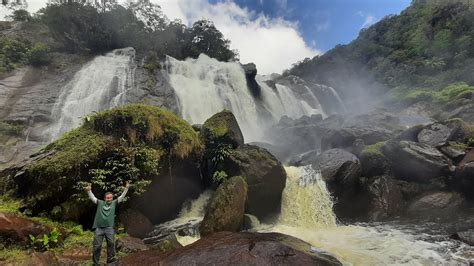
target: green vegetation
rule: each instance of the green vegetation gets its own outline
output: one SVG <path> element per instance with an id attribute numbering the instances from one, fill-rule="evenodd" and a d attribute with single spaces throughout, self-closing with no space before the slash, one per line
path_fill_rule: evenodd
<path id="1" fill-rule="evenodd" d="M 445 102 L 454 97 L 464 90 L 469 90 L 465 84 L 474 85 L 474 77 L 471 72 L 474 67 L 474 8 L 465 1 L 415 1 L 399 15 L 388 16 L 377 23 L 361 31 L 357 39 L 346 45 L 340 45 L 320 56 L 304 60 L 296 64 L 285 73 L 299 76 L 306 80 L 329 85 L 333 87 L 345 97 L 357 96 L 360 92 L 359 88 L 374 94 L 382 94 L 395 88 L 400 93 L 399 97 L 403 100 L 412 101 L 427 100 L 432 99 L 439 102 Z M 465 83 L 454 85 L 449 85 L 460 82 Z"/>
<path id="2" fill-rule="evenodd" d="M 179 59 L 190 57 L 196 57 L 201 53 L 205 53 L 211 57 L 224 61 L 235 60 L 238 56 L 235 51 L 230 50 L 230 43 L 214 25 L 211 21 L 205 20 L 198 21 L 190 28 L 183 24 L 179 20 L 171 21 L 163 14 L 161 7 L 148 1 L 137 1 L 126 6 L 114 5 L 106 8 L 75 2 L 70 2 L 62 4 L 51 4 L 39 11 L 39 21 L 49 27 L 54 36 L 62 45 L 65 50 L 75 53 L 86 52 L 99 53 L 113 49 L 130 46 L 142 52 L 154 52 L 160 56 L 169 55 Z"/>
<path id="3" fill-rule="evenodd" d="M 159 175 L 161 171 L 161 166 L 173 158 L 200 158 L 202 151 L 202 146 L 199 136 L 188 123 L 170 112 L 157 107 L 140 104 L 133 104 L 96 113 L 85 118 L 84 124 L 80 127 L 69 132 L 43 149 L 41 158 L 34 161 L 26 167 L 24 174 L 12 178 L 18 188 L 18 195 L 26 198 L 26 205 L 32 209 L 34 213 L 47 212 L 50 216 L 63 220 L 77 220 L 90 205 L 83 190 L 86 183 L 92 183 L 95 189 L 95 193 L 102 194 L 108 191 L 120 194 L 126 181 L 132 181 L 131 194 L 142 194 L 153 178 Z M 79 201 L 86 204 L 77 204 Z M 49 206 L 46 210 L 44 206 Z"/>
<path id="4" fill-rule="evenodd" d="M 6 141 L 11 137 L 21 137 L 24 128 L 22 125 L 18 125 L 7 122 L 0 121 L 0 143 L 4 143 Z"/>
<path id="5" fill-rule="evenodd" d="M 36 236 L 36 237 L 30 234 L 29 238 L 31 242 L 31 247 L 36 250 L 39 251 L 43 251 L 48 250 L 52 247 L 55 247 L 58 243 L 60 235 L 60 234 L 56 228 L 55 228 L 48 234 L 44 234 L 41 236 Z"/>
<path id="6" fill-rule="evenodd" d="M 451 84 L 445 87 L 440 90 L 420 89 L 412 89 L 402 90 L 395 93 L 395 98 L 404 102 L 413 103 L 421 101 L 431 101 L 444 104 L 452 101 L 461 97 L 467 93 L 474 93 L 474 87 L 467 84 L 463 82 Z"/>
<path id="7" fill-rule="evenodd" d="M 228 177 L 227 173 L 224 171 L 215 171 L 212 177 L 212 178 L 214 184 L 219 185 L 225 181 Z"/>
<path id="8" fill-rule="evenodd" d="M 13 199 L 7 195 L 3 194 L 1 195 L 0 196 L 0 213 L 17 213 L 22 204 L 20 200 L 17 200 Z"/>
<path id="9" fill-rule="evenodd" d="M 19 10 L 14 10 L 11 16 L 10 16 L 14 21 L 21 22 L 26 22 L 32 20 L 32 17 L 28 11 L 24 9 L 17 9 Z"/>
<path id="10" fill-rule="evenodd" d="M 370 145 L 366 146 L 361 152 L 361 155 L 371 155 L 384 156 L 382 152 L 382 148 L 385 144 L 385 141 L 383 141 Z"/>

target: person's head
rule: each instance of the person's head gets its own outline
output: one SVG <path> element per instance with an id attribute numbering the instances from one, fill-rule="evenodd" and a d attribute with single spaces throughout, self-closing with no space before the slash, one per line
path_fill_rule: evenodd
<path id="1" fill-rule="evenodd" d="M 113 193 L 109 192 L 106 192 L 104 196 L 104 201 L 109 204 L 113 201 Z"/>

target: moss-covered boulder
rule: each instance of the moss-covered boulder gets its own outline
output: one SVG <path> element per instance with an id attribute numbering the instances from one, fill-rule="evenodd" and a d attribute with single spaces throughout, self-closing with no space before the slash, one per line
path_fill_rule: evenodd
<path id="1" fill-rule="evenodd" d="M 93 191 L 99 199 L 105 191 L 120 193 L 125 180 L 132 180 L 132 194 L 139 194 L 146 190 L 148 191 L 140 197 L 145 197 L 148 202 L 168 201 L 162 206 L 155 206 L 154 213 L 141 210 L 146 216 L 162 211 L 163 216 L 149 218 L 153 222 L 169 218 L 178 211 L 185 198 L 200 194 L 200 184 L 199 171 L 194 162 L 200 159 L 202 148 L 199 136 L 188 123 L 168 111 L 153 106 L 134 104 L 100 112 L 85 118 L 82 126 L 67 133 L 58 140 L 48 145 L 39 153 L 23 164 L 9 170 L 13 181 L 17 187 L 16 195 L 25 198 L 27 205 L 34 213 L 45 212 L 50 213 L 54 210 L 63 219 L 77 219 L 85 214 L 89 217 L 93 217 L 94 209 L 83 191 L 83 187 L 86 182 L 92 183 Z M 186 170 L 178 169 L 180 165 L 194 165 Z M 157 183 L 169 185 L 156 186 Z M 137 203 L 138 208 L 144 207 Z"/>
<path id="2" fill-rule="evenodd" d="M 248 195 L 246 203 L 245 212 L 257 216 L 260 220 L 264 220 L 280 212 L 282 192 L 286 183 L 286 173 L 281 163 L 270 153 L 265 149 L 252 145 L 240 145 L 237 149 L 231 151 L 228 157 L 222 162 L 221 169 L 229 176 L 240 176 L 244 177 L 248 185 Z"/>
<path id="3" fill-rule="evenodd" d="M 359 156 L 359 159 L 361 163 L 362 169 L 362 176 L 369 177 L 380 175 L 387 173 L 389 169 L 389 163 L 387 159 L 382 152 L 381 149 L 385 142 L 378 142 L 378 143 L 371 145 L 365 147 L 361 152 Z"/>
<path id="4" fill-rule="evenodd" d="M 201 129 L 201 136 L 205 143 L 206 147 L 211 147 L 220 143 L 232 145 L 234 148 L 244 143 L 244 138 L 240 128 L 236 119 L 232 112 L 225 110 L 224 111 L 217 113 L 207 120 L 206 120 Z"/>
<path id="5" fill-rule="evenodd" d="M 199 230 L 202 237 L 221 231 L 227 231 L 236 232 L 241 229 L 245 208 L 245 203 L 247 196 L 247 184 L 243 177 L 237 176 L 227 180 L 219 186 L 210 202 L 206 213 L 202 222 L 201 222 Z"/>

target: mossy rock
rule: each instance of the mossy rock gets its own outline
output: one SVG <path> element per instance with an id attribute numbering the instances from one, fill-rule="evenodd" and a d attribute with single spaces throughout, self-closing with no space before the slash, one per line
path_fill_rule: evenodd
<path id="1" fill-rule="evenodd" d="M 362 168 L 362 176 L 369 177 L 380 175 L 387 173 L 389 169 L 389 163 L 387 159 L 382 152 L 382 148 L 385 142 L 378 142 L 378 143 L 371 145 L 365 147 L 361 152 L 359 156 Z"/>
<path id="2" fill-rule="evenodd" d="M 135 186 L 133 192 L 140 192 L 138 185 L 142 191 L 155 177 L 160 175 L 162 166 L 173 160 L 189 158 L 193 160 L 199 160 L 202 152 L 202 146 L 199 136 L 188 123 L 170 112 L 157 107 L 140 104 L 134 104 L 96 113 L 85 118 L 82 126 L 67 133 L 57 140 L 50 144 L 24 164 L 9 169 L 17 186 L 17 196 L 24 197 L 28 206 L 36 213 L 43 211 L 50 212 L 54 206 L 60 206 L 66 216 L 62 218 L 76 220 L 86 211 L 91 210 L 92 206 L 87 200 L 83 191 L 83 183 L 93 181 L 95 192 L 99 189 L 100 194 L 108 190 L 116 193 L 120 192 L 125 180 L 131 180 Z M 82 201 L 87 201 L 78 209 L 69 207 L 76 205 Z"/>
<path id="3" fill-rule="evenodd" d="M 245 203 L 247 196 L 247 190 L 248 190 L 246 181 L 240 175 L 229 179 L 220 185 L 211 200 L 207 211 L 199 229 L 201 236 L 206 236 L 219 231 L 229 231 L 236 232 L 242 227 L 243 217 L 245 210 Z"/>
<path id="4" fill-rule="evenodd" d="M 230 144 L 235 147 L 244 144 L 244 138 L 240 128 L 236 119 L 232 112 L 225 110 L 224 111 L 217 113 L 207 120 L 205 122 L 202 127 L 201 132 L 201 136 L 206 146 L 207 147 L 216 145 L 220 143 L 226 144 Z"/>

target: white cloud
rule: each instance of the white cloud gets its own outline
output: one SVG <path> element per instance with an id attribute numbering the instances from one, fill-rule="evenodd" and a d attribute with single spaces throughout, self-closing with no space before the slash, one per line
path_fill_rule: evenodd
<path id="1" fill-rule="evenodd" d="M 319 32 L 327 31 L 328 30 L 330 25 L 329 21 L 325 21 L 322 23 L 314 25 L 316 26 L 316 30 Z"/>
<path id="2" fill-rule="evenodd" d="M 243 63 L 254 62 L 257 66 L 259 73 L 264 74 L 280 72 L 288 68 L 294 63 L 306 57 L 313 57 L 321 52 L 310 47 L 306 44 L 298 30 L 296 23 L 290 22 L 280 18 L 274 19 L 261 14 L 256 14 L 229 1 L 211 4 L 206 0 L 154 0 L 154 2 L 161 5 L 165 14 L 172 19 L 175 17 L 182 19 L 184 23 L 191 24 L 198 19 L 205 18 L 212 20 L 216 26 L 231 42 L 231 48 L 239 50 L 241 62 Z M 176 9 L 176 5 L 172 6 L 169 2 L 177 3 L 181 10 Z M 171 12 L 166 4 L 170 4 L 173 8 Z M 286 5 L 286 1 L 279 1 L 282 5 Z"/>

